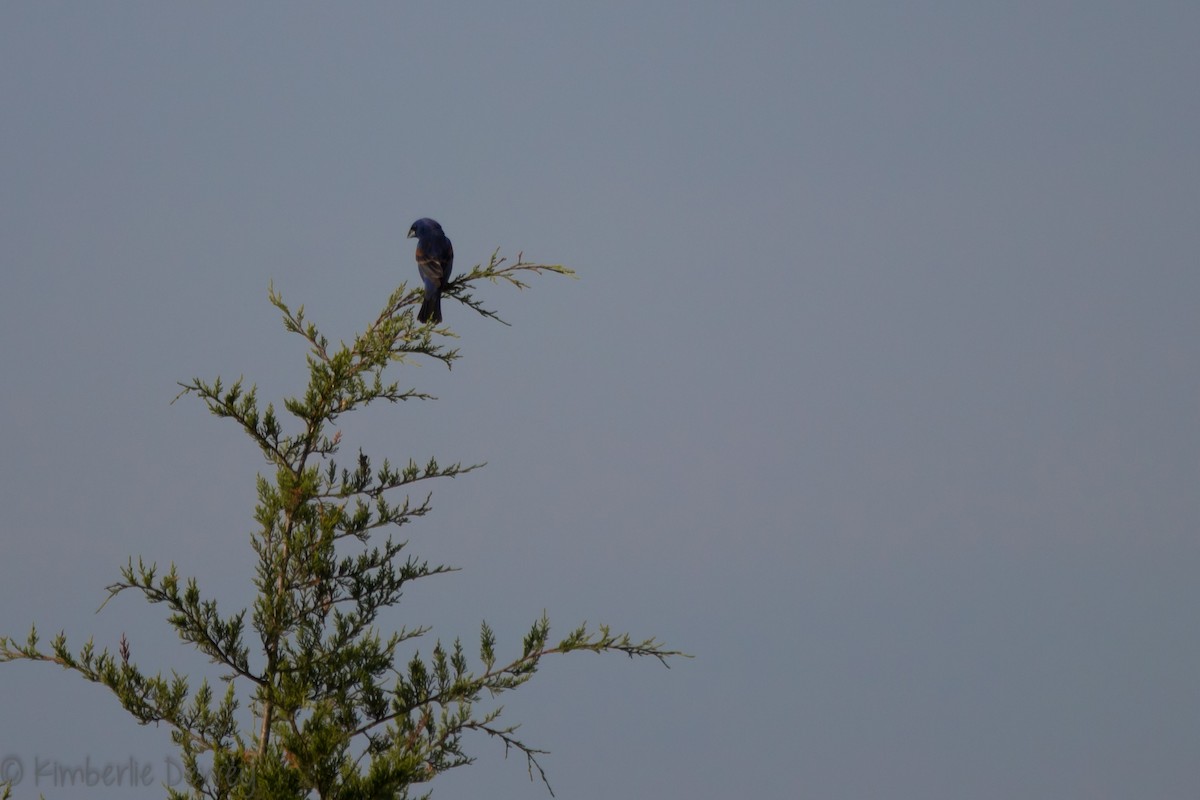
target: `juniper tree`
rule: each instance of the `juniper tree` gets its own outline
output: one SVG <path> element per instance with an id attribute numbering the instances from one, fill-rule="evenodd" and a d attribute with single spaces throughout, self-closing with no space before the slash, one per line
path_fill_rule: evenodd
<path id="1" fill-rule="evenodd" d="M 263 406 L 254 385 L 219 378 L 181 383 L 181 394 L 196 397 L 216 416 L 232 421 L 252 440 L 270 467 L 258 476 L 252 547 L 256 560 L 253 607 L 229 611 L 171 564 L 165 569 L 130 558 L 105 600 L 130 591 L 168 609 L 167 621 L 181 639 L 218 664 L 223 673 L 214 687 L 206 678 L 195 683 L 174 670 L 150 672 L 134 664 L 124 635 L 114 651 L 87 642 L 74 651 L 60 632 L 44 647 L 35 626 L 24 642 L 0 636 L 0 661 L 27 660 L 55 663 L 108 688 L 139 723 L 165 723 L 179 751 L 187 790 L 167 787 L 170 798 L 407 798 L 411 787 L 473 760 L 464 747 L 464 736 L 478 732 L 525 756 L 529 773 L 550 785 L 537 757 L 544 753 L 522 741 L 488 701 L 529 681 L 546 655 L 577 651 L 616 652 L 666 661 L 681 654 L 658 643 L 583 625 L 552 642 L 546 614 L 534 622 L 518 647 L 505 651 L 485 621 L 470 655 L 460 639 L 419 650 L 430 628 L 420 625 L 384 632 L 380 618 L 412 583 L 450 570 L 412 556 L 395 531 L 431 511 L 430 492 L 412 493 L 419 483 L 466 474 L 482 465 L 441 464 L 434 458 L 397 464 L 361 451 L 343 458 L 337 420 L 372 403 L 432 399 L 385 377 L 390 366 L 424 358 L 450 365 L 460 354 L 445 343 L 450 330 L 416 323 L 412 310 L 421 294 L 401 284 L 378 315 L 350 344 L 331 345 L 299 307 L 294 312 L 272 288 L 268 298 L 282 315 L 285 329 L 307 342 L 308 383 L 301 395 Z M 483 280 L 524 288 L 529 274 L 574 274 L 563 266 L 506 261 L 494 253 L 488 263 L 452 281 L 444 293 L 484 316 L 502 322 L 472 291 Z"/>

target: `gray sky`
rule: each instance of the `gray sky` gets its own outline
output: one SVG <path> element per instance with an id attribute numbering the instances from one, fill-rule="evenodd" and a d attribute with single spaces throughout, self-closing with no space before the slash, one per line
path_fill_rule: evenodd
<path id="1" fill-rule="evenodd" d="M 127 630 L 142 667 L 212 674 L 151 608 L 130 594 L 93 613 L 129 555 L 176 565 L 230 605 L 250 602 L 254 449 L 235 428 L 188 399 L 169 406 L 179 379 L 244 374 L 275 400 L 302 389 L 304 349 L 265 300 L 270 281 L 336 340 L 359 332 L 399 281 L 416 280 L 408 224 L 426 214 L 443 222 L 464 270 L 494 251 L 574 266 L 582 280 L 542 279 L 527 293 L 484 287 L 514 327 L 491 325 L 452 302 L 444 308 L 465 356 L 451 373 L 431 365 L 396 374 L 440 400 L 368 412 L 348 430 L 382 457 L 490 462 L 487 470 L 434 486 L 435 513 L 407 530 L 413 553 L 463 570 L 413 587 L 392 620 L 472 642 L 487 618 L 509 653 L 544 608 L 561 634 L 584 619 L 660 638 L 697 656 L 673 668 L 586 655 L 557 659 L 505 705 L 563 797 L 1183 798 L 1200 794 L 1200 537 L 1200 264 L 1200 103 L 1200 6 L 1169 3 L 728 3 L 240 5 L 6 3 L 0 9 L 0 410 L 5 456 L 0 462 L 0 632 L 23 637 L 31 623 L 110 646 Z M 138 728 L 106 691 L 52 667 L 0 666 L 0 751 L 25 769 L 18 797 L 156 797 L 172 751 L 167 729 Z M 483 739 L 468 742 L 479 764 L 437 779 L 434 797 L 544 798 L 518 761 Z M 155 786 L 63 789 L 34 767 L 125 764 L 151 764 Z"/>

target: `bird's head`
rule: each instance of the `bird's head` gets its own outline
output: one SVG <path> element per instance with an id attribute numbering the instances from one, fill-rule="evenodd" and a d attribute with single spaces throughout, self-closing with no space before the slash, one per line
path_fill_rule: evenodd
<path id="1" fill-rule="evenodd" d="M 418 238 L 427 236 L 431 234 L 437 234 L 444 235 L 440 224 L 431 218 L 422 218 L 415 221 L 408 231 L 407 238 Z"/>

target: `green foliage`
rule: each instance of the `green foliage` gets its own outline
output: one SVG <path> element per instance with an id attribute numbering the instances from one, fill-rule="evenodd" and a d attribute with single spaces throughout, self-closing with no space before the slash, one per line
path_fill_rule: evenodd
<path id="1" fill-rule="evenodd" d="M 409 788 L 473 760 L 464 749 L 464 734 L 480 732 L 525 755 L 530 775 L 547 779 L 536 757 L 544 753 L 515 737 L 516 726 L 500 723 L 501 707 L 478 708 L 483 699 L 514 689 L 532 678 L 544 656 L 582 650 L 668 659 L 679 654 L 650 639 L 639 641 L 583 625 L 553 644 L 546 615 L 533 623 L 517 656 L 501 660 L 493 630 L 482 623 L 475 668 L 462 642 L 435 642 L 427 655 L 401 649 L 430 632 L 420 626 L 383 634 L 377 625 L 380 612 L 396 605 L 408 583 L 450 570 L 413 557 L 390 532 L 430 512 L 430 493 L 414 499 L 407 494 L 417 483 L 464 474 L 483 465 L 375 462 L 361 450 L 341 463 L 338 418 L 380 400 L 396 403 L 430 396 L 383 379 L 387 367 L 422 356 L 451 366 L 459 352 L 442 343 L 450 330 L 416 323 L 411 307 L 420 302 L 420 291 L 399 286 L 375 320 L 350 343 L 333 347 L 299 308 L 293 312 L 272 288 L 269 295 L 288 330 L 307 340 L 309 383 L 301 395 L 283 400 L 284 415 L 260 403 L 255 385 L 193 379 L 179 394 L 197 396 L 214 415 L 232 420 L 249 436 L 271 467 L 257 478 L 255 602 L 230 613 L 203 594 L 195 578 L 181 578 L 174 564 L 165 570 L 132 558 L 108 590 L 108 599 L 128 590 L 168 609 L 167 621 L 178 635 L 222 668 L 220 689 L 175 673 L 146 672 L 134 664 L 124 636 L 115 654 L 88 641 L 75 653 L 60 632 L 44 650 L 35 627 L 24 643 L 0 637 L 0 661 L 29 660 L 56 663 L 110 689 L 138 723 L 166 723 L 180 752 L 187 791 L 168 790 L 170 798 L 408 798 Z M 481 279 L 525 288 L 524 276 L 545 272 L 572 275 L 568 268 L 517 261 L 509 266 L 494 253 L 488 264 L 455 279 L 444 293 L 486 317 L 502 321 L 470 292 Z"/>

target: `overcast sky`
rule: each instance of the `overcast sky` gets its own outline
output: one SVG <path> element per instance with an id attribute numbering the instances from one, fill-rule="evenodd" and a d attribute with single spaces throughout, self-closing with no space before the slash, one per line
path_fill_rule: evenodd
<path id="1" fill-rule="evenodd" d="M 544 608 L 560 635 L 584 620 L 660 639 L 697 656 L 670 669 L 613 655 L 560 657 L 504 705 L 563 798 L 664 797 L 1163 800 L 1200 796 L 1200 144 L 1200 6 L 1193 3 L 597 3 L 175 4 L 26 2 L 0 5 L 0 633 L 23 638 L 31 624 L 112 647 L 125 631 L 142 668 L 205 675 L 212 670 L 165 625 L 165 610 L 125 595 L 94 613 L 129 556 L 175 565 L 230 607 L 251 602 L 254 474 L 266 466 L 244 435 L 188 398 L 171 406 L 180 379 L 244 376 L 274 401 L 303 390 L 305 350 L 266 301 L 270 282 L 336 341 L 360 332 L 400 281 L 416 280 L 408 225 L 425 215 L 443 223 L 464 271 L 493 252 L 575 267 L 581 280 L 545 277 L 526 292 L 482 286 L 511 329 L 443 304 L 464 358 L 453 368 L 405 367 L 395 377 L 440 399 L 367 411 L 347 429 L 380 458 L 488 461 L 487 469 L 433 486 L 435 513 L 406 529 L 413 554 L 463 571 L 414 585 L 388 620 L 472 643 L 486 618 L 509 655 Z M 139 728 L 106 691 L 49 665 L 0 665 L 0 769 L 19 770 L 18 798 L 159 798 L 174 754 L 167 728 Z M 436 779 L 433 797 L 546 798 L 546 791 L 492 741 L 467 740 L 479 764 Z M 153 766 L 153 786 L 60 787 L 45 770 L 133 760 Z"/>

